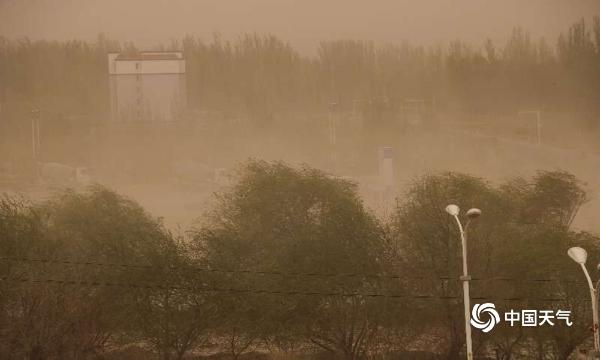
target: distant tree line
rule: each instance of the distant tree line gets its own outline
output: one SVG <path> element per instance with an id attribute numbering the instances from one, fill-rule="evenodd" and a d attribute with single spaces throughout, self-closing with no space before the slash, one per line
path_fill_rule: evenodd
<path id="1" fill-rule="evenodd" d="M 505 44 L 495 44 L 488 39 L 480 48 L 457 40 L 445 46 L 422 47 L 409 44 L 376 46 L 373 42 L 350 40 L 324 41 L 318 47 L 316 56 L 303 56 L 278 37 L 245 34 L 234 40 L 223 40 L 217 35 L 210 41 L 189 37 L 160 48 L 185 51 L 189 102 L 193 108 L 243 113 L 262 120 L 280 112 L 326 109 L 333 101 L 346 108 L 352 108 L 354 101 L 384 97 L 392 99 L 425 99 L 444 109 L 470 113 L 513 113 L 522 108 L 575 112 L 591 123 L 600 110 L 600 17 L 595 16 L 590 23 L 582 20 L 574 24 L 557 39 L 532 39 L 523 28 L 515 28 Z M 107 51 L 136 52 L 135 44 L 121 44 L 100 35 L 94 43 L 75 40 L 65 42 L 0 38 L 0 101 L 3 107 L 3 115 L 10 115 L 11 109 L 19 104 L 26 108 L 33 106 L 57 113 L 104 116 L 107 110 Z"/>
<path id="2" fill-rule="evenodd" d="M 588 199 L 582 183 L 565 172 L 541 172 L 531 179 L 516 178 L 497 186 L 469 175 L 454 173 L 433 174 L 415 180 L 398 202 L 389 221 L 380 219 L 364 206 L 353 184 L 308 167 L 294 168 L 281 163 L 250 161 L 240 168 L 233 184 L 218 195 L 216 205 L 189 231 L 174 234 L 133 201 L 98 186 L 82 192 L 66 191 L 47 201 L 34 203 L 19 197 L 5 196 L 0 199 L 0 352 L 5 359 L 158 359 L 182 359 L 202 351 L 216 354 L 211 358 L 246 358 L 327 359 L 464 359 L 464 325 L 461 283 L 461 248 L 458 230 L 443 208 L 450 203 L 483 209 L 483 215 L 469 227 L 469 260 L 473 298 L 495 303 L 498 309 L 570 309 L 573 326 L 511 327 L 503 322 L 488 334 L 473 331 L 477 359 L 565 359 L 579 346 L 589 347 L 591 319 L 588 290 L 579 267 L 565 253 L 570 246 L 586 247 L 593 265 L 600 259 L 599 237 L 570 228 L 580 206 Z"/>

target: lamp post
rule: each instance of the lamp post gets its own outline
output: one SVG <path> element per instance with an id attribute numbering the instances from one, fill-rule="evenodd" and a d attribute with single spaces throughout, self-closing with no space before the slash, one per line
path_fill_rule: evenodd
<path id="1" fill-rule="evenodd" d="M 460 233 L 462 246 L 463 274 L 460 278 L 463 284 L 464 306 L 465 324 L 467 356 L 467 360 L 473 360 L 472 339 L 470 321 L 470 306 L 469 283 L 471 279 L 470 275 L 468 275 L 467 254 L 467 230 L 471 220 L 475 219 L 481 215 L 481 210 L 476 208 L 469 209 L 466 214 L 468 219 L 464 227 L 463 226 L 458 216 L 460 212 L 460 208 L 457 205 L 451 204 L 445 208 L 446 212 L 452 216 L 456 221 Z"/>
<path id="2" fill-rule="evenodd" d="M 590 276 L 585 265 L 587 258 L 587 251 L 580 247 L 571 247 L 567 252 L 570 258 L 580 265 L 584 273 L 587 280 L 590 291 L 592 304 L 593 320 L 594 348 L 594 354 L 592 354 L 594 359 L 600 357 L 600 341 L 599 324 L 598 307 L 597 290 L 600 283 L 600 279 L 596 284 L 595 288 L 593 284 Z"/>

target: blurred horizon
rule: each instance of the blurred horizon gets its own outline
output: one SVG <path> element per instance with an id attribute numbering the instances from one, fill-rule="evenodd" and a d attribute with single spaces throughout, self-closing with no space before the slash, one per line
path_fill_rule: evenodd
<path id="1" fill-rule="evenodd" d="M 583 18 L 587 21 L 600 12 L 600 2 L 593 0 L 579 0 L 559 2 L 543 0 L 519 1 L 442 0 L 406 1 L 379 0 L 374 2 L 331 0 L 324 2 L 312 0 L 255 0 L 251 2 L 204 0 L 197 1 L 181 0 L 74 1 L 70 0 L 0 0 L 0 36 L 14 39 L 25 38 L 63 41 L 72 39 L 95 40 L 99 34 L 123 42 L 133 42 L 140 47 L 147 48 L 164 45 L 189 35 L 208 41 L 217 34 L 226 40 L 232 40 L 245 33 L 272 34 L 287 42 L 302 54 L 315 55 L 319 42 L 338 39 L 371 40 L 378 44 L 398 44 L 405 42 L 421 45 L 443 45 L 455 40 L 460 40 L 481 47 L 487 38 L 497 43 L 506 41 L 515 27 L 522 27 L 534 38 L 545 38 L 552 43 L 573 23 Z"/>

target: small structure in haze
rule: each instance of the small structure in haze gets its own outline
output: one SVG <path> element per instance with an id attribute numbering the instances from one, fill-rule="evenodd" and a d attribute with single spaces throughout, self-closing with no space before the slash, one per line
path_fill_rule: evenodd
<path id="1" fill-rule="evenodd" d="M 174 121 L 181 117 L 186 106 L 185 60 L 181 52 L 152 51 L 132 54 L 120 53 L 108 53 L 108 66 L 110 89 L 111 117 L 113 121 Z"/>

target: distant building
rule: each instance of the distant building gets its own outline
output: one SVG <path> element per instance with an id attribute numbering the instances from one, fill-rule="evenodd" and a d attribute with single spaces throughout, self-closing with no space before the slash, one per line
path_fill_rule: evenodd
<path id="1" fill-rule="evenodd" d="M 174 121 L 181 117 L 186 105 L 185 64 L 182 52 L 141 52 L 135 55 L 128 55 L 121 53 L 108 53 L 108 62 L 110 90 L 111 114 L 113 121 Z"/>

